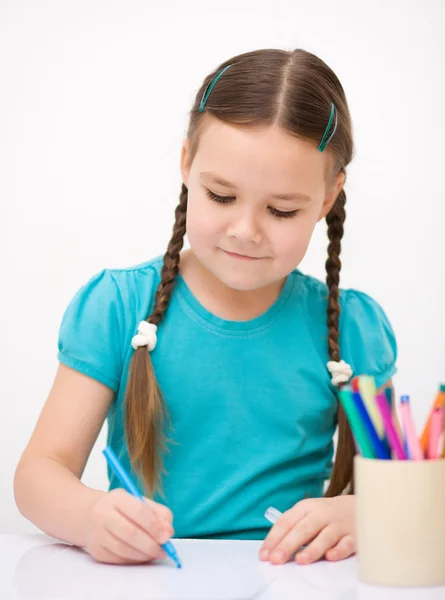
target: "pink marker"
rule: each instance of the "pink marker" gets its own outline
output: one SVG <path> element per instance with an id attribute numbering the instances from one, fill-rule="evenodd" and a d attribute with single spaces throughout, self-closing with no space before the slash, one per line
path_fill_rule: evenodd
<path id="1" fill-rule="evenodd" d="M 442 432 L 443 424 L 443 409 L 438 407 L 434 409 L 431 416 L 429 436 L 428 443 L 428 454 L 427 452 L 428 459 L 439 459 L 439 443 Z"/>
<path id="2" fill-rule="evenodd" d="M 410 407 L 409 396 L 402 396 L 401 399 L 400 410 L 405 437 L 409 452 L 413 460 L 423 460 L 424 456 L 421 448 L 419 439 L 416 433 L 411 411 Z"/>
<path id="3" fill-rule="evenodd" d="M 376 394 L 375 400 L 381 414 L 386 435 L 391 449 L 395 452 L 397 459 L 406 461 L 407 457 L 401 441 L 394 425 L 391 414 L 391 410 L 385 394 Z"/>

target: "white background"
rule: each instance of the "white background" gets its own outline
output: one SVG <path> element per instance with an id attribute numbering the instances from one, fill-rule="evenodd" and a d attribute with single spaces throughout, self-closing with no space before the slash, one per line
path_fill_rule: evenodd
<path id="1" fill-rule="evenodd" d="M 445 4 L 441 0 L 405 1 L 232 1 L 216 2 L 170 0 L 164 4 L 132 0 L 0 0 L 0 265 L 1 269 L 0 320 L 1 336 L 0 531 L 34 531 L 15 508 L 12 489 L 13 472 L 51 386 L 56 369 L 57 336 L 62 314 L 76 290 L 100 269 L 135 265 L 165 251 L 181 186 L 179 166 L 180 149 L 193 99 L 205 75 L 231 56 L 258 48 L 303 48 L 317 54 L 334 69 L 344 86 L 353 118 L 356 152 L 347 179 L 348 210 L 341 285 L 365 291 L 382 304 L 396 331 L 399 347 L 399 373 L 395 378 L 396 392 L 412 394 L 417 425 L 421 428 L 440 381 L 445 380 L 445 246 L 444 149 L 445 131 L 444 40 Z M 300 269 L 323 279 L 327 243 L 324 223 L 319 225 Z M 105 463 L 100 451 L 105 439 L 103 430 L 90 458 L 83 481 L 106 490 Z"/>

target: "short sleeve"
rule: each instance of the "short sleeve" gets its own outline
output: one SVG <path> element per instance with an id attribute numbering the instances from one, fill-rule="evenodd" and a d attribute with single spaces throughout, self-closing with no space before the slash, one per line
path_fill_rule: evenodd
<path id="1" fill-rule="evenodd" d="M 122 364 L 122 345 L 121 341 L 124 329 L 124 313 L 122 299 L 117 283 L 109 270 L 105 269 L 91 278 L 87 283 L 78 290 L 65 310 L 59 330 L 58 343 L 58 361 L 101 382 L 117 392 L 121 378 Z"/>
<path id="2" fill-rule="evenodd" d="M 352 289 L 343 291 L 343 299 L 341 299 L 340 330 L 340 357 L 352 366 L 353 376 L 364 375 L 370 375 L 374 377 L 377 389 L 386 383 L 397 371 L 397 344 L 394 332 L 387 316 L 381 306 L 371 297 L 361 292 Z"/>

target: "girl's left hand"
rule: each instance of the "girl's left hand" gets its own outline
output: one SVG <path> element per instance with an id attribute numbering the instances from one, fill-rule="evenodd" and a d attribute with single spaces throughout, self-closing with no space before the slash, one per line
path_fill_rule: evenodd
<path id="1" fill-rule="evenodd" d="M 320 498 L 306 499 L 299 502 L 283 514 L 273 526 L 265 539 L 260 551 L 260 560 L 269 560 L 276 565 L 287 562 L 303 545 L 308 546 L 296 554 L 295 559 L 299 564 L 307 564 L 318 560 L 324 557 L 333 561 L 347 558 L 356 552 L 355 513 L 355 495 L 343 495 L 331 498 Z"/>

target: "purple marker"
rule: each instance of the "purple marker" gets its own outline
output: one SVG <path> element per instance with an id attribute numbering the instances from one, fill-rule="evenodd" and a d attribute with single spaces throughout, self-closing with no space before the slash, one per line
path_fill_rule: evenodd
<path id="1" fill-rule="evenodd" d="M 381 414 L 386 435 L 391 448 L 395 453 L 398 460 L 406 460 L 407 458 L 406 454 L 392 420 L 391 411 L 387 398 L 385 394 L 376 394 L 375 400 Z"/>

